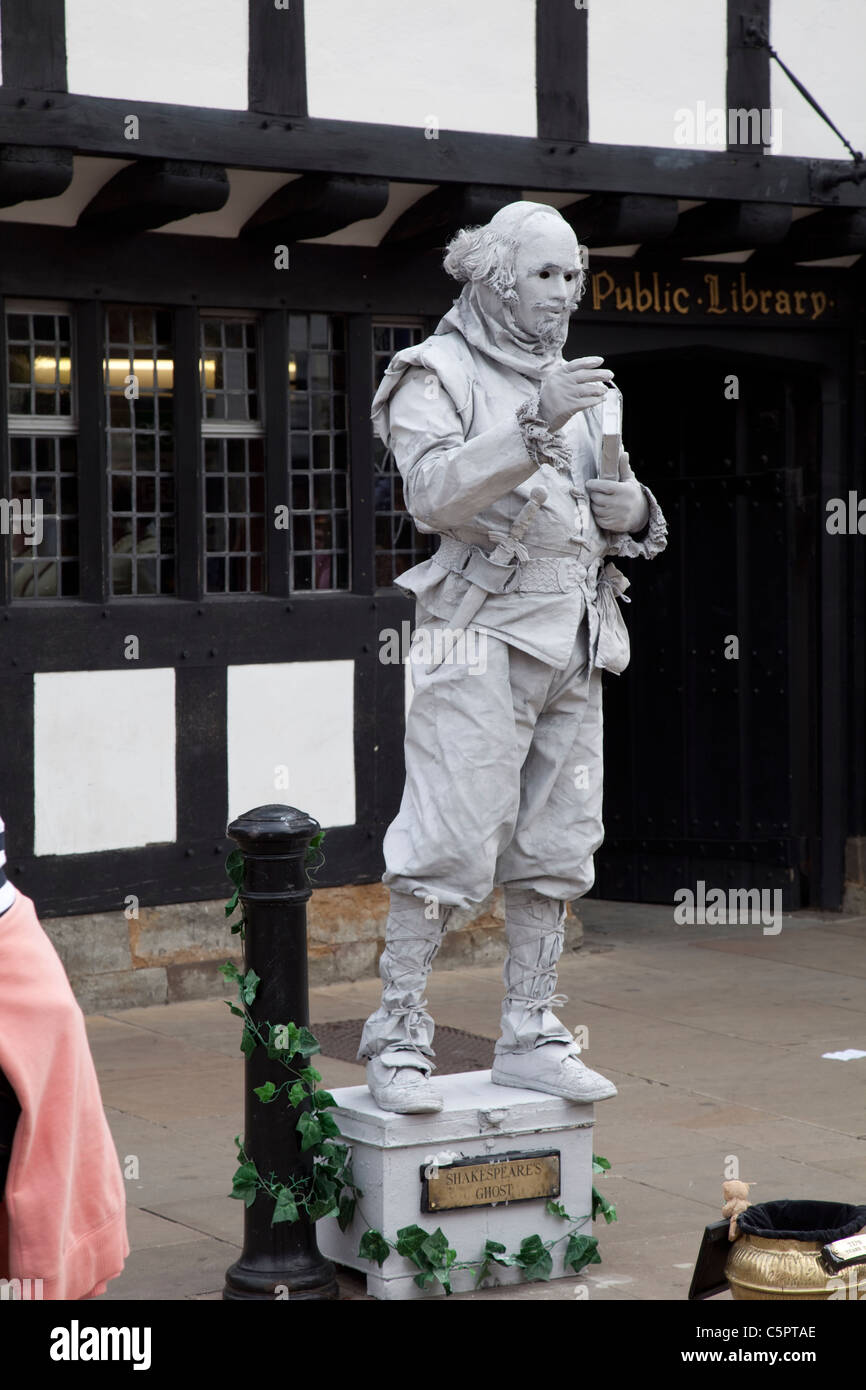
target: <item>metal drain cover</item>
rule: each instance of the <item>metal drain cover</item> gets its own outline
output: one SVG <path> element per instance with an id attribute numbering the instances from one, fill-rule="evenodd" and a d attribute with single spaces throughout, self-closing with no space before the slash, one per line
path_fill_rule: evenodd
<path id="1" fill-rule="evenodd" d="M 488 1070 L 492 1067 L 494 1044 L 493 1040 L 469 1033 L 457 1028 L 437 1024 L 433 1045 L 435 1056 L 436 1074 L 453 1074 L 479 1070 Z M 351 1020 L 310 1025 L 324 1056 L 349 1062 L 356 1062 L 364 1019 Z"/>

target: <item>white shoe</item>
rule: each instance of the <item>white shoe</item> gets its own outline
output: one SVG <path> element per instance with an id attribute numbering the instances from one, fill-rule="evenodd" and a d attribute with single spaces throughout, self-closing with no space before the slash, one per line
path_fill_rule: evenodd
<path id="1" fill-rule="evenodd" d="M 591 1070 L 574 1055 L 561 1056 L 559 1048 L 552 1049 L 553 1055 L 544 1057 L 547 1047 L 543 1046 L 523 1053 L 504 1053 L 495 1055 L 491 1076 L 492 1083 L 540 1091 L 577 1102 L 589 1103 L 617 1096 L 617 1088 L 599 1073 Z"/>
<path id="2" fill-rule="evenodd" d="M 443 1106 L 443 1101 L 423 1068 L 411 1065 L 400 1066 L 388 1065 L 375 1056 L 367 1062 L 366 1071 L 367 1084 L 375 1102 L 383 1110 L 406 1114 L 440 1112 Z"/>

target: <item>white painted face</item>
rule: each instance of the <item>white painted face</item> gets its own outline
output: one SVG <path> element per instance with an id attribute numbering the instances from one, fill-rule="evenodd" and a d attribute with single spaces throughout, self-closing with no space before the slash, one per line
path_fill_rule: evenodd
<path id="1" fill-rule="evenodd" d="M 569 317 L 575 308 L 580 268 L 579 244 L 573 230 L 561 219 L 539 214 L 530 221 L 518 251 L 515 264 L 517 302 L 514 306 L 515 316 L 522 327 L 539 338 L 546 347 L 562 347 L 567 337 Z"/>

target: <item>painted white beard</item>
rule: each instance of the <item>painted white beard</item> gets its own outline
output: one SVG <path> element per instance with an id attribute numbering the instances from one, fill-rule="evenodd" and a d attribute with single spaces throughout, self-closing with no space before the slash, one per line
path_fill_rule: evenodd
<path id="1" fill-rule="evenodd" d="M 536 322 L 535 331 L 541 343 L 547 348 L 561 348 L 565 344 L 568 334 L 569 318 L 567 314 L 548 314 L 539 317 Z"/>

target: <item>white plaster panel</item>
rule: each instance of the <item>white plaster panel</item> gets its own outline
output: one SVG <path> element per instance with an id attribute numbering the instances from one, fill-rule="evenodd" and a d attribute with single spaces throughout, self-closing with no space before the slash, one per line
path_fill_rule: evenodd
<path id="1" fill-rule="evenodd" d="M 726 0 L 665 0 L 661 3 L 644 0 L 594 0 L 588 7 L 588 91 L 590 140 L 601 143 L 677 147 L 675 113 L 682 108 L 696 109 L 699 101 L 707 108 L 726 108 Z"/>
<path id="2" fill-rule="evenodd" d="M 137 847 L 176 840 L 175 729 L 175 674 L 172 669 L 40 673 L 34 676 L 34 709 L 35 855 L 75 854 Z"/>
<path id="3" fill-rule="evenodd" d="M 316 818 L 324 827 L 355 824 L 354 701 L 354 664 L 353 660 L 231 666 L 227 671 L 227 689 L 229 820 L 264 804 L 290 804 Z"/>
<path id="4" fill-rule="evenodd" d="M 862 0 L 777 0 L 771 7 L 771 42 L 782 58 L 857 150 L 866 149 L 866 85 L 863 74 L 866 51 L 866 3 Z M 840 140 L 817 115 L 774 61 L 771 65 L 771 106 L 781 110 L 781 140 L 774 143 L 773 153 L 800 157 L 846 159 L 851 158 Z"/>
<path id="5" fill-rule="evenodd" d="M 395 6 L 378 0 L 314 0 L 305 11 L 309 111 L 315 117 L 418 126 L 421 141 L 431 115 L 441 130 L 470 130 L 526 136 L 536 136 L 535 71 L 535 0 L 407 0 Z"/>
<path id="6" fill-rule="evenodd" d="M 248 0 L 149 0 L 143 4 L 128 4 L 118 0 L 66 0 L 68 91 L 136 101 L 164 102 L 211 108 L 240 109 L 247 108 Z"/>

